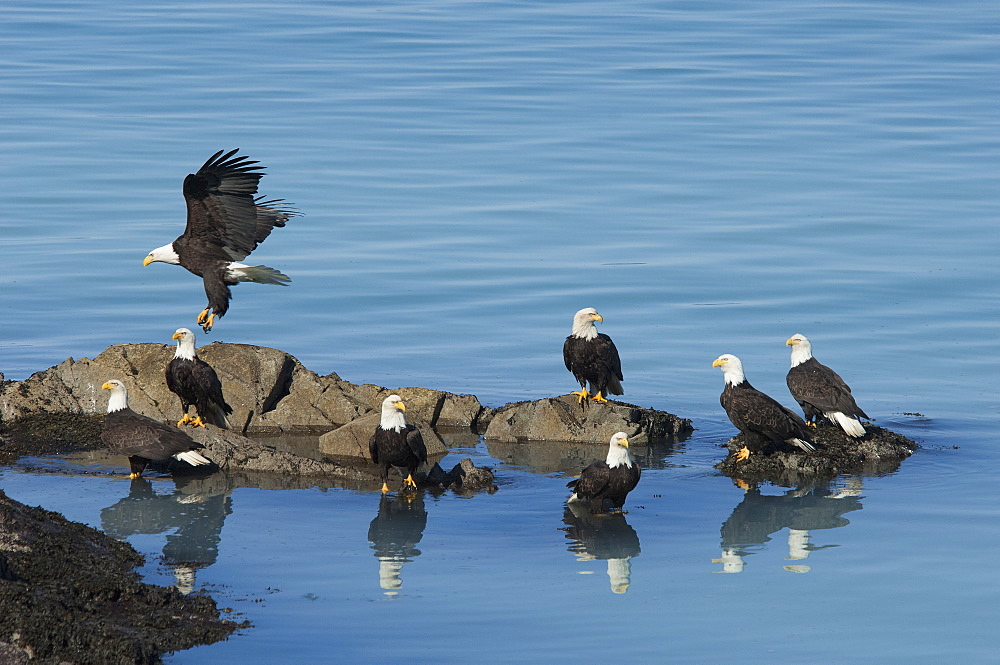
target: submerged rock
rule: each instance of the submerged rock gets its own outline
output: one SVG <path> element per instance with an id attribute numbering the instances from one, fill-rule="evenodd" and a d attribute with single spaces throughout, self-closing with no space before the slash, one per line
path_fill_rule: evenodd
<path id="1" fill-rule="evenodd" d="M 691 421 L 668 413 L 615 401 L 604 404 L 578 404 L 575 395 L 564 395 L 559 397 L 507 404 L 494 412 L 485 434 L 485 439 L 506 442 L 540 440 L 606 444 L 614 434 L 621 431 L 628 435 L 630 443 L 641 444 L 652 442 L 675 442 L 687 437 L 693 430 Z"/>
<path id="2" fill-rule="evenodd" d="M 484 490 L 490 493 L 496 492 L 498 488 L 495 484 L 495 477 L 491 469 L 487 467 L 476 467 L 471 459 L 465 458 L 453 467 L 450 472 L 445 472 L 436 462 L 423 480 L 427 486 L 456 490 L 467 492 Z"/>
<path id="3" fill-rule="evenodd" d="M 143 563 L 143 557 L 127 544 L 116 540 L 88 526 L 68 521 L 59 514 L 15 502 L 0 491 L 0 624 L 0 662 L 79 663 L 159 663 L 161 654 L 223 640 L 242 625 L 222 620 L 214 601 L 206 596 L 184 596 L 175 589 L 142 583 L 135 569 Z"/>
<path id="4" fill-rule="evenodd" d="M 818 445 L 817 451 L 807 453 L 791 446 L 767 453 L 754 453 L 747 460 L 736 462 L 736 454 L 743 446 L 743 433 L 734 437 L 725 445 L 731 453 L 715 467 L 730 476 L 751 483 L 769 481 L 784 485 L 793 485 L 811 478 L 831 477 L 842 474 L 886 474 L 898 469 L 902 460 L 911 455 L 920 446 L 906 437 L 875 425 L 865 424 L 867 434 L 860 440 L 847 437 L 837 426 L 821 425 L 813 431 L 813 439 Z"/>

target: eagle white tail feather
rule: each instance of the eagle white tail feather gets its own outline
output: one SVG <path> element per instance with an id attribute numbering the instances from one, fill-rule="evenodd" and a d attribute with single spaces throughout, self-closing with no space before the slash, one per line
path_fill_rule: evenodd
<path id="1" fill-rule="evenodd" d="M 791 438 L 787 442 L 795 445 L 804 451 L 808 452 L 812 452 L 816 450 L 815 446 L 807 441 L 801 439 L 795 438 Z"/>
<path id="2" fill-rule="evenodd" d="M 291 279 L 277 270 L 263 265 L 253 266 L 249 266 L 235 262 L 231 262 L 228 266 L 228 272 L 230 276 L 240 282 L 252 282 L 264 284 L 280 285 L 285 286 Z"/>
<path id="3" fill-rule="evenodd" d="M 841 412 L 829 412 L 824 414 L 826 417 L 834 422 L 848 435 L 856 438 L 864 436 L 866 432 L 858 419 L 852 418 Z"/>
<path id="4" fill-rule="evenodd" d="M 210 464 L 212 462 L 194 450 L 188 450 L 190 451 L 181 452 L 174 455 L 174 458 L 194 466 Z"/>
<path id="5" fill-rule="evenodd" d="M 581 500 L 576 493 L 577 492 L 573 492 L 567 501 L 570 503 L 576 502 L 580 502 Z"/>

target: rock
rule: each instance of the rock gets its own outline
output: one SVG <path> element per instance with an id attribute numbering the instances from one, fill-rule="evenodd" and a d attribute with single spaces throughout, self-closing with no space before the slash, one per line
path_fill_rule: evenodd
<path id="1" fill-rule="evenodd" d="M 214 342 L 197 350 L 200 357 L 214 367 L 222 382 L 226 401 L 234 408 L 230 420 L 231 429 L 242 433 L 327 432 L 380 408 L 382 399 L 396 391 L 432 426 L 474 428 L 485 410 L 475 397 L 417 388 L 390 389 L 371 385 L 355 385 L 343 380 L 335 372 L 322 377 L 302 366 L 294 357 L 275 348 Z M 110 346 L 94 359 L 68 360 L 23 381 L 0 381 L 0 420 L 9 422 L 28 415 L 40 413 L 104 413 L 108 401 L 100 386 L 110 378 L 122 379 L 129 391 L 129 404 L 135 411 L 162 421 L 178 421 L 181 416 L 180 400 L 165 387 L 164 368 L 176 349 L 173 345 L 145 343 Z"/>
<path id="2" fill-rule="evenodd" d="M 164 462 L 151 462 L 149 466 L 154 470 L 181 475 L 199 475 L 219 469 L 229 472 L 260 472 L 299 477 L 334 478 L 373 484 L 378 478 L 377 471 L 372 468 L 357 468 L 330 461 L 324 461 L 277 450 L 272 446 L 264 445 L 230 430 L 226 430 L 210 425 L 204 428 L 190 427 L 184 429 L 190 437 L 206 447 L 201 452 L 213 462 L 213 467 L 195 467 L 172 459 Z M 102 416 L 75 414 L 42 414 L 25 417 L 3 427 L 3 446 L 0 450 L 0 462 L 10 462 L 22 455 L 54 454 L 85 450 L 103 450 L 104 446 L 100 438 Z M 120 455 L 123 472 L 128 468 L 126 458 Z"/>
<path id="3" fill-rule="evenodd" d="M 494 475 L 491 469 L 484 467 L 476 467 L 470 458 L 463 458 L 452 470 L 450 476 L 457 477 L 457 481 L 452 485 L 457 485 L 460 490 L 467 491 L 484 489 L 490 493 L 496 492 L 498 488 L 494 483 Z"/>
<path id="4" fill-rule="evenodd" d="M 371 384 L 355 385 L 342 380 L 338 386 L 347 395 L 374 410 L 380 413 L 381 405 L 385 398 L 392 394 L 400 395 L 407 407 L 407 420 L 413 420 L 412 412 L 435 428 L 463 428 L 476 430 L 480 415 L 486 410 L 474 395 L 459 395 L 431 389 L 410 387 L 391 389 Z"/>
<path id="5" fill-rule="evenodd" d="M 58 514 L 12 501 L 0 490 L 0 541 L 3 545 L 4 578 L 0 585 L 0 637 L 0 662 L 25 662 L 20 654 L 30 654 L 32 663 L 159 663 L 162 654 L 226 639 L 235 629 L 246 626 L 222 620 L 214 600 L 204 595 L 184 596 L 175 589 L 144 584 L 135 569 L 144 559 L 131 546 L 84 525 L 68 521 Z"/>
<path id="6" fill-rule="evenodd" d="M 715 467 L 732 477 L 750 483 L 768 481 L 783 485 L 792 486 L 811 479 L 832 477 L 843 474 L 864 474 L 879 475 L 893 472 L 898 469 L 902 460 L 911 455 L 920 446 L 906 437 L 875 425 L 865 424 L 867 434 L 860 440 L 849 438 L 837 427 L 822 424 L 812 433 L 819 450 L 807 453 L 791 446 L 768 453 L 754 453 L 747 460 L 736 462 L 736 454 L 743 446 L 743 434 L 739 434 L 726 444 L 731 454 Z"/>
<path id="7" fill-rule="evenodd" d="M 566 395 L 560 397 L 508 404 L 495 411 L 485 433 L 485 439 L 509 442 L 535 440 L 560 441 L 607 444 L 615 433 L 623 430 L 636 445 L 654 442 L 675 442 L 687 437 L 693 430 L 690 421 L 668 413 L 615 401 L 602 404 L 578 405 L 576 396 Z"/>
<path id="8" fill-rule="evenodd" d="M 259 444 L 248 438 L 213 426 L 202 428 L 189 428 L 191 437 L 206 447 L 203 453 L 221 469 L 228 471 L 265 472 L 285 475 L 334 477 L 355 480 L 373 480 L 378 476 L 366 470 L 329 461 L 318 460 L 277 450 L 272 447 Z M 182 462 L 171 462 L 171 471 L 186 470 L 193 468 Z"/>
<path id="9" fill-rule="evenodd" d="M 423 484 L 428 486 L 459 490 L 467 492 L 484 490 L 492 494 L 498 490 L 492 470 L 486 467 L 476 467 L 470 458 L 465 458 L 455 465 L 450 472 L 445 472 L 438 463 L 434 465 L 423 480 Z"/>
<path id="10" fill-rule="evenodd" d="M 339 457 L 358 458 L 370 463 L 372 462 L 369 452 L 369 441 L 380 421 L 381 412 L 366 415 L 319 437 L 319 448 L 322 453 Z M 418 428 L 424 441 L 429 457 L 442 456 L 448 452 L 446 444 L 429 423 L 421 419 L 414 419 L 408 416 L 408 422 Z M 408 405 L 407 414 L 414 410 L 405 397 L 403 402 Z"/>

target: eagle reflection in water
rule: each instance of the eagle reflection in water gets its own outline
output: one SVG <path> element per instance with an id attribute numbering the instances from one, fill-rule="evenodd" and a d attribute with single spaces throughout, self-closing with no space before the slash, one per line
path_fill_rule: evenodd
<path id="1" fill-rule="evenodd" d="M 387 590 L 385 595 L 394 595 L 402 586 L 402 571 L 403 565 L 422 553 L 414 546 L 421 541 L 427 521 L 427 512 L 424 505 L 423 493 L 413 493 L 383 494 L 380 499 L 378 514 L 370 523 L 368 538 L 375 555 L 379 562 L 379 579 L 380 587 Z"/>
<path id="2" fill-rule="evenodd" d="M 746 564 L 744 557 L 753 553 L 750 548 L 768 543 L 772 535 L 783 529 L 788 528 L 788 562 L 804 561 L 812 552 L 838 545 L 813 546 L 810 541 L 811 531 L 843 527 L 850 523 L 842 514 L 861 509 L 861 478 L 852 478 L 844 488 L 833 488 L 827 484 L 817 486 L 805 485 L 776 496 L 765 495 L 755 486 L 746 489 L 744 497 L 721 527 L 721 557 L 712 561 L 723 565 L 722 573 L 738 573 L 743 571 Z M 799 563 L 790 563 L 782 567 L 789 572 L 803 573 L 812 570 L 810 566 Z"/>
<path id="3" fill-rule="evenodd" d="M 196 570 L 212 565 L 217 559 L 222 528 L 226 517 L 232 512 L 231 498 L 228 491 L 210 492 L 208 486 L 196 479 L 178 476 L 173 479 L 175 486 L 173 493 L 157 494 L 149 480 L 138 478 L 131 480 L 129 495 L 101 511 L 102 530 L 120 541 L 138 534 L 166 534 L 163 549 L 163 563 L 173 569 L 178 590 L 187 595 L 194 590 Z"/>
<path id="4" fill-rule="evenodd" d="M 612 592 L 619 594 L 626 593 L 631 583 L 631 559 L 640 554 L 640 542 L 637 533 L 627 522 L 623 513 L 608 513 L 596 514 L 590 511 L 583 503 L 568 503 L 564 510 L 563 521 L 567 526 L 563 528 L 569 541 L 568 550 L 576 555 L 578 561 L 607 560 L 607 571 Z"/>

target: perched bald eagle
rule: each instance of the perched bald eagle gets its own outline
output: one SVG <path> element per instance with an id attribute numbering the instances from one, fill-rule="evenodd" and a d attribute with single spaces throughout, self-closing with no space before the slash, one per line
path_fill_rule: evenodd
<path id="1" fill-rule="evenodd" d="M 210 464 L 209 460 L 196 451 L 204 445 L 194 441 L 184 432 L 137 413 L 128 407 L 126 388 L 120 380 L 108 380 L 101 388 L 111 391 L 101 436 L 104 443 L 113 451 L 128 456 L 130 467 L 130 479 L 139 478 L 150 461 L 162 461 L 171 457 L 195 466 Z"/>
<path id="2" fill-rule="evenodd" d="M 820 363 L 812 356 L 811 343 L 804 335 L 795 334 L 785 342 L 791 347 L 791 367 L 785 379 L 791 394 L 802 407 L 807 423 L 817 423 L 822 417 L 836 424 L 850 437 L 863 437 L 866 431 L 857 418 L 871 419 L 857 405 L 849 387 L 835 371 Z"/>
<path id="3" fill-rule="evenodd" d="M 204 427 L 207 422 L 222 428 L 229 428 L 227 416 L 233 412 L 232 407 L 226 403 L 223 395 L 221 382 L 213 368 L 207 363 L 197 357 L 195 346 L 195 334 L 187 328 L 179 328 L 171 338 L 177 340 L 177 348 L 173 357 L 165 367 L 165 376 L 168 389 L 179 397 L 184 417 L 177 423 L 178 427 L 188 424 Z M 193 404 L 198 414 L 192 419 L 187 412 Z"/>
<path id="4" fill-rule="evenodd" d="M 593 393 L 591 399 L 596 402 L 607 402 L 606 394 L 623 395 L 621 383 L 623 377 L 618 350 L 609 336 L 597 331 L 595 322 L 603 321 L 603 317 L 593 308 L 586 308 L 578 311 L 574 316 L 571 335 L 565 339 L 563 351 L 565 365 L 580 384 L 582 390 L 571 393 L 579 396 L 578 403 L 582 403 Z M 591 393 L 586 390 L 589 381 Z"/>
<path id="5" fill-rule="evenodd" d="M 400 396 L 392 394 L 382 402 L 380 423 L 369 441 L 369 452 L 373 462 L 378 463 L 383 481 L 382 492 L 388 492 L 388 467 L 406 467 L 408 474 L 403 482 L 404 488 L 417 488 L 412 476 L 417 468 L 427 460 L 426 448 L 420 432 L 414 426 L 406 424 L 405 413 L 406 407 Z"/>
<path id="6" fill-rule="evenodd" d="M 594 462 L 583 470 L 579 478 L 568 483 L 567 487 L 572 488 L 573 492 L 569 498 L 568 502 L 588 501 L 592 510 L 600 513 L 606 504 L 612 512 L 621 512 L 627 496 L 638 484 L 641 474 L 640 468 L 631 458 L 627 436 L 624 432 L 619 432 L 611 437 L 608 455 L 605 461 Z"/>
<path id="7" fill-rule="evenodd" d="M 802 419 L 770 397 L 754 388 L 746 381 L 742 364 L 738 357 L 725 353 L 713 362 L 713 367 L 722 367 L 726 386 L 720 397 L 720 402 L 732 423 L 745 435 L 745 445 L 738 453 L 737 461 L 741 461 L 750 456 L 751 451 L 762 452 L 772 443 L 786 443 L 794 445 L 807 452 L 815 450 L 808 428 Z"/>
<path id="8" fill-rule="evenodd" d="M 232 294 L 229 287 L 241 282 L 286 285 L 290 278 L 278 271 L 264 265 L 250 266 L 239 263 L 264 241 L 275 227 L 283 227 L 290 217 L 299 214 L 279 199 L 263 201 L 263 197 L 254 197 L 264 169 L 245 156 L 236 156 L 238 149 L 224 153 L 220 150 L 207 160 L 197 173 L 187 175 L 182 186 L 187 208 L 187 223 L 184 233 L 171 243 L 152 250 L 143 261 L 144 267 L 153 262 L 164 262 L 181 266 L 202 278 L 209 305 L 198 315 L 197 323 L 207 332 L 213 327 L 216 318 L 226 314 Z"/>

